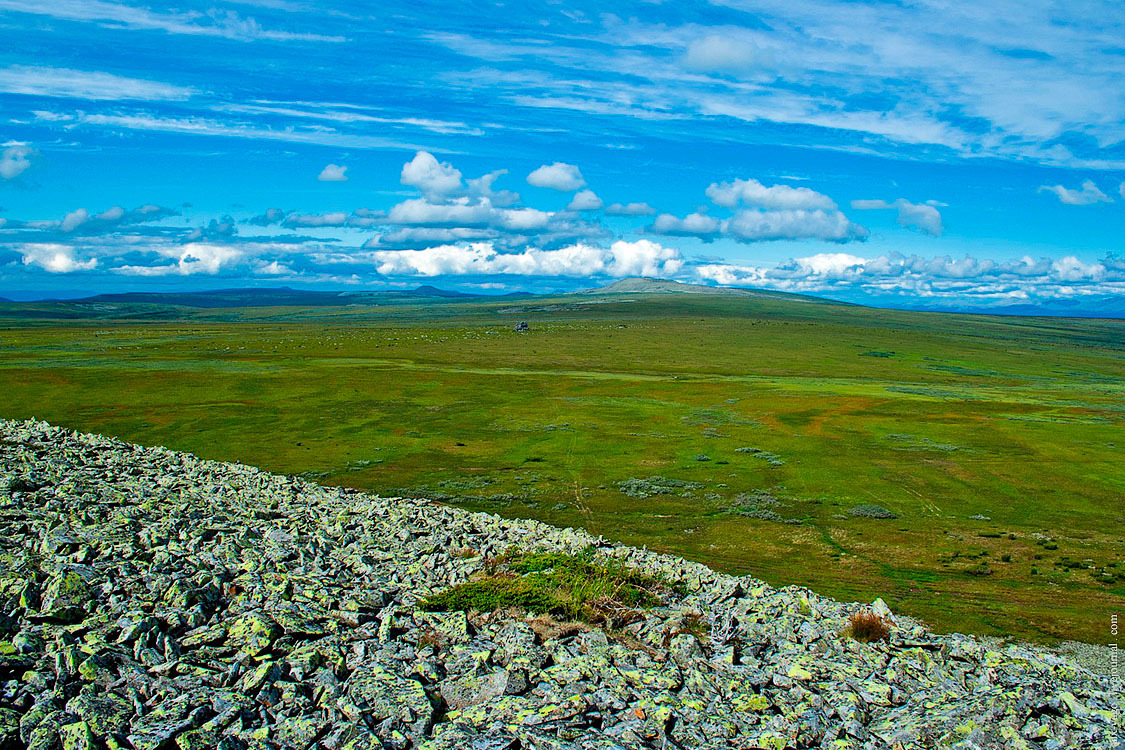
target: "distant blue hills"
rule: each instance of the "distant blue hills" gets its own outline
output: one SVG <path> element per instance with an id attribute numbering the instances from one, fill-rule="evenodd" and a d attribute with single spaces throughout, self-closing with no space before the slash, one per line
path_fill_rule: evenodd
<path id="1" fill-rule="evenodd" d="M 409 290 L 340 291 L 295 289 L 290 287 L 262 287 L 191 291 L 104 293 L 81 297 L 81 292 L 65 294 L 65 298 L 51 297 L 30 300 L 27 293 L 15 293 L 22 301 L 0 296 L 0 304 L 57 303 L 72 305 L 147 304 L 196 308 L 336 306 L 437 301 L 534 298 L 559 295 L 516 292 L 501 295 L 468 293 L 425 284 Z M 1125 318 L 1125 296 L 1101 296 L 1092 298 L 1045 300 L 1032 304 L 1018 304 L 990 307 L 955 304 L 913 303 L 900 299 L 843 300 L 762 289 L 716 287 L 688 284 L 663 279 L 631 278 L 614 282 L 604 287 L 571 292 L 575 294 L 717 294 L 788 298 L 794 301 L 851 304 L 924 312 L 939 312 L 969 314 L 1099 318 Z"/>

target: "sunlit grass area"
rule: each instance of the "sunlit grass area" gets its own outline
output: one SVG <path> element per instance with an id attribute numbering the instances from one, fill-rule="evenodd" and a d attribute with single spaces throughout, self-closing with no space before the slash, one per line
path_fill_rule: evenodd
<path id="1" fill-rule="evenodd" d="M 1010 318 L 895 312 L 777 298 L 634 295 L 341 308 L 271 308 L 200 311 L 132 305 L 86 312 L 71 306 L 3 306 L 0 330 L 0 413 L 9 418 L 36 416 L 55 423 L 379 492 L 429 497 L 469 508 L 581 527 L 632 544 L 649 546 L 780 585 L 800 583 L 830 596 L 871 601 L 877 596 L 939 629 L 1006 634 L 1037 640 L 1075 639 L 1106 642 L 1108 614 L 1125 606 L 1125 464 L 1125 324 L 1111 321 Z"/>

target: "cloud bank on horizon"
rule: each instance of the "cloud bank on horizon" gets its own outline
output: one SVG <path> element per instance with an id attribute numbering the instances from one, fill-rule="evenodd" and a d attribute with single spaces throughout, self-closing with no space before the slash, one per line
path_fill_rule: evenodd
<path id="1" fill-rule="evenodd" d="M 718 0 L 697 5 L 626 3 L 608 14 L 591 2 L 535 9 L 381 6 L 378 20 L 341 3 L 311 8 L 222 2 L 170 10 L 117 0 L 0 1 L 0 17 L 29 43 L 0 56 L 0 295 L 268 284 L 399 287 L 426 281 L 464 289 L 549 291 L 640 275 L 711 284 L 755 286 L 888 305 L 980 307 L 1059 304 L 1096 310 L 1125 295 L 1125 8 L 1110 1 L 1071 5 L 1001 2 L 957 8 L 932 0 L 909 4 Z"/>

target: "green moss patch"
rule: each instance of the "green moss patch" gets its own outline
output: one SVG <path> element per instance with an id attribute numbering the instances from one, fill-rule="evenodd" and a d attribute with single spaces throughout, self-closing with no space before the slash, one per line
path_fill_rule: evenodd
<path id="1" fill-rule="evenodd" d="M 421 601 L 418 608 L 426 611 L 474 610 L 488 612 L 506 608 L 516 608 L 539 614 L 546 614 L 593 623 L 625 619 L 636 610 L 660 604 L 663 596 L 679 592 L 677 587 L 660 577 L 650 575 L 627 566 L 615 559 L 599 557 L 592 548 L 576 554 L 524 552 L 514 548 L 488 563 L 485 575 L 476 580 L 457 585 Z"/>

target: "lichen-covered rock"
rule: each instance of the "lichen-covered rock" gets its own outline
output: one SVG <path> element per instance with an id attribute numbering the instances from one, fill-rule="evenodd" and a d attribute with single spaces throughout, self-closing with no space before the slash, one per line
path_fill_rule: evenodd
<path id="1" fill-rule="evenodd" d="M 837 602 L 798 588 L 776 589 L 749 577 L 727 576 L 678 558 L 612 544 L 577 530 L 472 513 L 415 500 L 381 498 L 155 448 L 143 448 L 30 421 L 0 423 L 0 749 L 203 750 L 415 750 L 628 750 L 644 748 L 974 748 L 1104 748 L 1114 750 L 1125 740 L 1125 700 L 1110 681 L 1049 650 L 934 634 L 877 601 L 869 606 Z M 615 631 L 561 625 L 507 611 L 483 614 L 417 612 L 418 599 L 469 578 L 509 546 L 572 553 L 593 547 L 598 554 L 677 583 L 680 591 Z M 841 636 L 848 616 L 867 608 L 892 623 L 890 641 L 862 645 Z"/>
<path id="2" fill-rule="evenodd" d="M 231 624 L 228 631 L 228 642 L 244 651 L 251 657 L 255 657 L 269 649 L 273 642 L 282 633 L 281 629 L 272 619 L 259 612 L 253 612 L 236 619 Z"/>
<path id="3" fill-rule="evenodd" d="M 68 566 L 51 577 L 43 594 L 42 611 L 45 616 L 55 619 L 67 621 L 81 621 L 85 614 L 85 603 L 94 597 L 89 579 L 93 578 L 92 571 L 85 571 L 76 566 Z"/>
<path id="4" fill-rule="evenodd" d="M 62 750 L 94 750 L 96 740 L 89 724 L 85 720 L 64 725 L 59 728 L 59 739 Z"/>
<path id="5" fill-rule="evenodd" d="M 374 723 L 389 719 L 410 729 L 417 738 L 423 736 L 430 726 L 435 712 L 429 697 L 420 682 L 393 671 L 389 671 L 379 664 L 359 666 L 348 682 L 347 695 L 360 709 L 363 715 L 368 716 Z"/>
<path id="6" fill-rule="evenodd" d="M 84 687 L 80 694 L 67 703 L 67 710 L 86 723 L 95 735 L 104 736 L 114 733 L 125 732 L 128 728 L 130 718 L 136 713 L 133 705 L 123 696 L 113 693 L 97 693 L 88 687 Z"/>
<path id="7" fill-rule="evenodd" d="M 508 692 L 509 672 L 502 670 L 498 670 L 491 673 L 482 675 L 474 674 L 467 674 L 452 678 L 441 684 L 441 694 L 446 703 L 454 710 L 460 710 L 469 706 L 487 702 L 504 695 Z"/>
<path id="8" fill-rule="evenodd" d="M 414 615 L 415 621 L 424 628 L 428 628 L 445 641 L 455 643 L 462 643 L 468 640 L 468 625 L 465 613 L 460 611 L 451 612 L 419 612 Z"/>
<path id="9" fill-rule="evenodd" d="M 19 746 L 21 741 L 20 736 L 20 713 L 14 709 L 8 708 L 0 708 L 0 748 L 13 748 Z"/>

